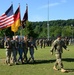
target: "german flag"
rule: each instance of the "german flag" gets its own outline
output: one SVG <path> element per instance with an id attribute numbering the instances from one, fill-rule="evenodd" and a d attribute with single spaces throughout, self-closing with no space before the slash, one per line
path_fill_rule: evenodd
<path id="1" fill-rule="evenodd" d="M 20 6 L 19 6 L 16 11 L 14 15 L 14 23 L 11 27 L 11 29 L 14 33 L 18 31 L 18 27 L 21 25 L 21 21 L 20 12 Z"/>

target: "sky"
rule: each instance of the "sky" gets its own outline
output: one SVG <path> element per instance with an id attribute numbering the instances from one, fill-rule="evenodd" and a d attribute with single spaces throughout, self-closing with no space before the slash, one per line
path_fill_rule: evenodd
<path id="1" fill-rule="evenodd" d="M 65 20 L 70 19 L 74 19 L 74 0 L 49 0 L 49 19 L 52 20 L 61 20 L 59 19 Z"/>
<path id="2" fill-rule="evenodd" d="M 54 20 L 58 20 L 62 19 L 60 20 L 74 19 L 74 0 L 0 0 L 0 17 L 10 6 L 12 2 L 13 4 L 13 8 L 14 12 L 15 12 L 19 5 L 20 2 L 21 19 L 22 19 L 24 15 L 26 8 L 26 4 L 28 4 L 28 20 L 31 21 L 35 22 L 38 21 L 43 21 Z"/>

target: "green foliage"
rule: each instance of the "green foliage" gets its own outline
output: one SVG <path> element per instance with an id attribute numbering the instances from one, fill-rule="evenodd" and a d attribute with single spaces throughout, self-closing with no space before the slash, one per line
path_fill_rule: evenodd
<path id="1" fill-rule="evenodd" d="M 10 26 L 9 28 L 4 29 L 0 30 L 0 36 L 2 37 L 6 35 L 7 36 L 8 36 L 12 37 L 14 34 L 11 30 Z"/>
<path id="2" fill-rule="evenodd" d="M 65 26 L 64 28 L 63 26 L 62 32 L 62 36 L 68 36 L 68 37 L 72 36 L 72 33 L 71 26 Z"/>
<path id="3" fill-rule="evenodd" d="M 51 37 L 55 37 L 58 35 L 56 34 L 61 34 L 63 38 L 64 37 L 66 36 L 70 37 L 74 36 L 74 19 L 70 19 L 68 20 L 57 20 L 49 21 L 49 36 Z M 47 30 L 48 32 L 47 28 L 48 30 L 47 25 L 47 21 L 42 21 L 44 22 L 27 22 L 27 23 L 24 29 L 22 29 L 22 28 L 18 30 L 19 31 L 15 33 L 15 34 L 20 35 L 28 35 L 29 37 L 32 36 L 36 38 L 42 38 L 40 37 L 45 38 L 47 38 Z M 2 30 L 0 30 L 0 35 L 1 37 L 5 35 L 5 34 L 11 36 L 15 35 L 14 34 L 13 32 L 12 32 L 10 27 Z M 71 26 L 72 23 L 73 26 Z"/>

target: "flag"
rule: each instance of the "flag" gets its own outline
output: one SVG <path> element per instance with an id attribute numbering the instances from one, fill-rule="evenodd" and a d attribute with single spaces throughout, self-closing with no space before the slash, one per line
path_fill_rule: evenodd
<path id="1" fill-rule="evenodd" d="M 14 21 L 13 8 L 13 3 L 4 14 L 0 16 L 0 29 L 6 28 L 11 26 L 14 22 Z"/>
<path id="2" fill-rule="evenodd" d="M 28 17 L 28 5 L 26 5 L 26 9 L 22 22 L 22 27 L 25 28 L 26 23 L 27 25 Z"/>
<path id="3" fill-rule="evenodd" d="M 19 6 L 16 11 L 14 15 L 14 23 L 11 27 L 11 29 L 13 32 L 17 32 L 19 27 L 21 24 L 20 11 L 20 6 Z"/>

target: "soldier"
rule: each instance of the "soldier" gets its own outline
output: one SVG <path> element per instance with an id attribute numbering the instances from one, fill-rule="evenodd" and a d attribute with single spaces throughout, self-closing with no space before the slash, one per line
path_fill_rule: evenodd
<path id="1" fill-rule="evenodd" d="M 43 41 L 43 45 L 45 49 L 46 44 L 46 40 L 44 38 Z"/>
<path id="2" fill-rule="evenodd" d="M 18 48 L 18 37 L 14 36 L 13 35 L 13 40 L 11 41 L 12 43 L 12 62 L 15 64 L 17 64 L 17 57 L 16 59 Z"/>
<path id="3" fill-rule="evenodd" d="M 40 39 L 40 43 L 39 41 L 40 44 L 41 50 L 43 46 L 43 39 Z"/>
<path id="4" fill-rule="evenodd" d="M 19 57 L 18 61 L 22 60 L 21 61 L 21 63 L 24 64 L 23 59 L 23 48 L 24 50 L 23 42 L 23 38 L 21 36 L 19 40 L 18 47 Z"/>
<path id="5" fill-rule="evenodd" d="M 36 46 L 39 46 L 39 39 L 36 39 Z"/>
<path id="6" fill-rule="evenodd" d="M 30 56 L 29 61 L 30 61 L 32 57 L 33 64 L 35 62 L 34 57 L 34 46 L 36 49 L 37 50 L 36 44 L 35 43 L 32 36 L 31 38 L 30 36 L 29 45 L 29 49 L 31 57 Z"/>
<path id="7" fill-rule="evenodd" d="M 49 39 L 49 44 L 51 47 L 52 41 L 52 39 Z"/>
<path id="8" fill-rule="evenodd" d="M 24 38 L 23 47 L 25 48 L 23 49 L 24 55 L 25 60 L 26 58 L 26 62 L 28 62 L 27 54 L 28 52 L 28 39 L 26 35 Z"/>
<path id="9" fill-rule="evenodd" d="M 11 57 L 11 52 L 12 52 L 11 48 L 12 50 L 11 41 L 9 37 L 7 37 L 6 42 L 5 40 L 4 46 L 6 49 L 6 63 L 10 66 L 11 65 L 10 61 Z"/>
<path id="10" fill-rule="evenodd" d="M 50 50 L 51 52 L 51 54 L 53 54 L 53 50 L 55 50 L 56 61 L 53 68 L 54 70 L 58 70 L 57 67 L 58 64 L 61 69 L 61 72 L 65 72 L 67 71 L 63 68 L 63 64 L 61 59 L 62 57 L 62 52 L 63 52 L 62 48 L 66 49 L 67 51 L 68 49 L 66 45 L 65 45 L 64 41 L 61 40 L 61 36 L 59 35 L 55 41 L 54 41 Z"/>
<path id="11" fill-rule="evenodd" d="M 4 38 L 2 38 L 1 41 L 1 48 L 4 48 Z"/>
<path id="12" fill-rule="evenodd" d="M 66 45 L 68 46 L 69 44 L 69 38 L 67 37 L 65 37 L 65 41 L 64 39 Z"/>

